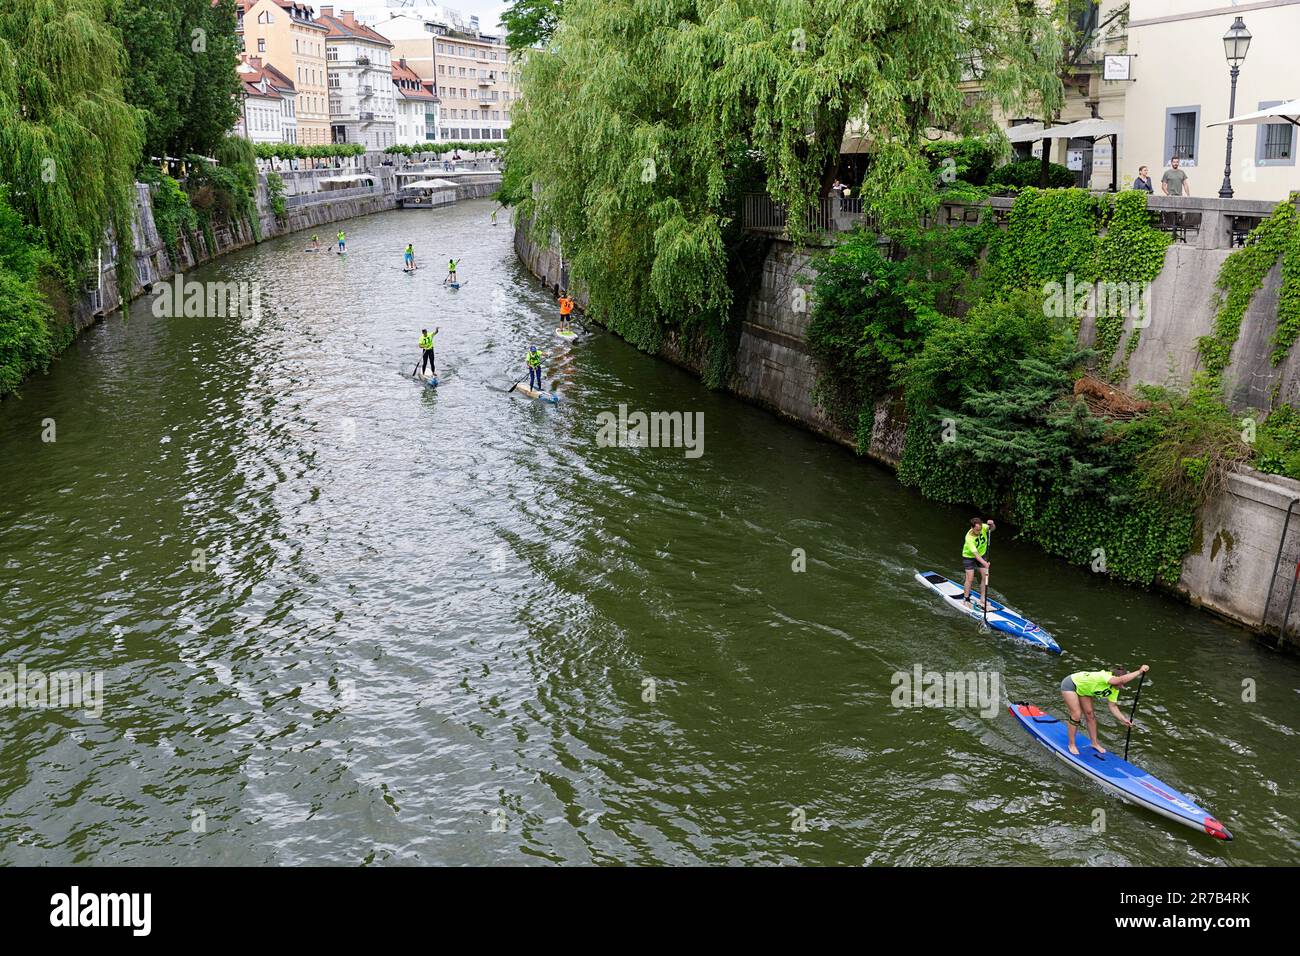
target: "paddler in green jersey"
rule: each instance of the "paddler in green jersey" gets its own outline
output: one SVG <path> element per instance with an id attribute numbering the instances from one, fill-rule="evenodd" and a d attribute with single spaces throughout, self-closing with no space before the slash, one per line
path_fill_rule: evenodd
<path id="1" fill-rule="evenodd" d="M 345 232 L 341 229 L 337 232 L 338 252 L 341 254 L 346 251 L 346 239 Z"/>
<path id="2" fill-rule="evenodd" d="M 534 345 L 527 354 L 526 361 L 529 373 L 529 388 L 534 388 L 538 391 L 542 391 L 542 371 L 543 353 Z"/>
<path id="3" fill-rule="evenodd" d="M 1081 714 L 1087 723 L 1088 735 L 1097 753 L 1106 753 L 1105 748 L 1099 743 L 1093 704 L 1095 698 L 1105 699 L 1112 715 L 1124 726 L 1131 727 L 1132 723 L 1118 707 L 1119 688 L 1149 671 L 1149 665 L 1143 664 L 1136 670 L 1131 672 L 1119 667 L 1113 671 L 1076 672 L 1063 679 L 1060 686 L 1069 715 L 1067 721 L 1068 750 L 1075 755 L 1079 754 L 1075 739 Z"/>
<path id="4" fill-rule="evenodd" d="M 312 251 L 320 252 L 320 245 L 319 238 L 317 234 L 313 234 L 311 238 L 312 246 Z"/>
<path id="5" fill-rule="evenodd" d="M 448 268 L 448 275 L 443 284 L 457 284 L 457 278 L 456 273 L 458 260 L 454 259 L 449 259 Z"/>
<path id="6" fill-rule="evenodd" d="M 970 607 L 970 596 L 975 570 L 980 569 L 982 573 L 981 595 L 987 596 L 987 586 L 989 563 L 984 557 L 988 547 L 990 534 L 995 528 L 994 522 L 977 517 L 971 519 L 971 527 L 965 537 L 962 553 L 962 561 L 965 574 L 963 597 L 963 603 Z"/>
<path id="7" fill-rule="evenodd" d="M 423 374 L 424 366 L 428 366 L 431 373 L 436 375 L 436 370 L 434 344 L 434 338 L 440 329 L 436 328 L 431 334 L 427 329 L 422 329 L 418 344 L 422 351 L 422 358 L 419 370 Z"/>

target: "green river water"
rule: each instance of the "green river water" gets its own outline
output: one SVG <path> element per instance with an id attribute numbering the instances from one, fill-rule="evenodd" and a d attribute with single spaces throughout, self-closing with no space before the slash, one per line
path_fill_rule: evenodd
<path id="1" fill-rule="evenodd" d="M 530 343 L 556 348 L 554 302 L 515 259 L 509 226 L 490 228 L 488 202 L 385 214 L 349 221 L 349 256 L 304 254 L 301 233 L 231 255 L 187 278 L 260 283 L 263 318 L 155 318 L 150 297 L 87 332 L 50 370 L 0 405 L 0 670 L 103 672 L 104 710 L 0 709 L 0 864 L 381 864 L 670 863 L 1240 865 L 1300 860 L 1300 663 L 1272 653 L 1246 633 L 1162 595 L 1131 590 L 1045 556 L 1004 528 L 993 536 L 993 589 L 1061 640 L 1059 659 L 990 633 L 946 609 L 912 577 L 930 567 L 955 577 L 968 512 L 932 503 L 899 486 L 892 475 L 599 332 L 576 343 L 556 408 L 504 393 Z M 1130 758 L 1208 807 L 1237 837 L 1227 845 L 1110 798 L 1041 749 L 1005 711 L 891 706 L 894 671 L 978 671 L 1000 675 L 1001 693 L 1061 712 L 1057 683 L 1071 670 L 1150 663 Z M 632 410 L 704 413 L 704 450 L 598 447 L 596 416 L 623 403 Z M 406 380 L 423 324 L 438 325 L 439 390 Z M 443 289 L 441 262 L 462 254 L 460 292 Z M 399 270 L 408 240 L 428 268 L 409 276 Z M 1102 713 L 1103 741 L 1122 749 L 1123 732 Z M 807 571 L 792 571 L 794 549 L 807 553 Z"/>

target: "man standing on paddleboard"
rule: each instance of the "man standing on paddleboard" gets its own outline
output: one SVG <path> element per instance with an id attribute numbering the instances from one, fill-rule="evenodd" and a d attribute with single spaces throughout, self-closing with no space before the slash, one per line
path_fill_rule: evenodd
<path id="1" fill-rule="evenodd" d="M 444 284 L 457 284 L 457 278 L 456 274 L 457 266 L 457 259 L 449 259 L 448 270 L 448 277 L 444 280 Z"/>
<path id="2" fill-rule="evenodd" d="M 436 328 L 431 335 L 427 329 L 423 329 L 419 341 L 419 346 L 422 351 L 422 359 L 419 372 L 423 373 L 426 364 L 431 373 L 436 375 L 436 369 L 434 345 L 434 337 L 440 329 Z"/>
<path id="3" fill-rule="evenodd" d="M 1088 734 L 1094 749 L 1099 753 L 1105 753 L 1105 749 L 1098 740 L 1093 698 L 1106 699 L 1111 714 L 1122 724 L 1129 728 L 1133 724 L 1118 707 L 1119 688 L 1149 671 L 1149 665 L 1143 664 L 1136 670 L 1131 672 L 1118 667 L 1114 671 L 1076 672 L 1063 679 L 1060 686 L 1068 712 L 1067 727 L 1068 748 L 1071 754 L 1080 755 L 1075 740 L 1081 713 L 1087 724 Z"/>
<path id="4" fill-rule="evenodd" d="M 529 372 L 529 388 L 540 392 L 542 388 L 542 364 L 543 356 L 541 351 L 534 345 L 525 357 Z"/>
<path id="5" fill-rule="evenodd" d="M 562 331 L 568 331 L 570 326 L 571 316 L 574 306 L 574 300 L 564 291 L 562 293 L 559 301 L 561 322 L 560 327 Z"/>
<path id="6" fill-rule="evenodd" d="M 412 243 L 408 243 L 404 251 L 404 271 L 410 272 L 415 270 L 416 266 L 414 252 Z"/>
<path id="7" fill-rule="evenodd" d="M 970 607 L 970 597 L 975 571 L 978 567 L 982 573 L 981 595 L 986 598 L 989 563 L 984 557 L 989 544 L 989 537 L 995 526 L 994 521 L 977 517 L 971 519 L 971 529 L 966 533 L 962 553 L 962 562 L 965 573 L 962 603 Z"/>
<path id="8" fill-rule="evenodd" d="M 346 250 L 346 235 L 344 230 L 340 229 L 337 234 L 338 248 L 339 254 L 343 254 Z"/>

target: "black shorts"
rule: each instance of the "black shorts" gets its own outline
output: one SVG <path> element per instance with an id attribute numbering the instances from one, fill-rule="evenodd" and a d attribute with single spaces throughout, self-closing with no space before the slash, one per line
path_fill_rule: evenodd
<path id="1" fill-rule="evenodd" d="M 977 559 L 964 557 L 962 558 L 963 568 L 966 570 L 978 570 L 980 566 Z"/>

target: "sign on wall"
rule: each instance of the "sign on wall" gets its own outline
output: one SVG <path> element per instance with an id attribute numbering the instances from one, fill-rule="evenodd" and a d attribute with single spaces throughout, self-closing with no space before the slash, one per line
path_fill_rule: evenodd
<path id="1" fill-rule="evenodd" d="M 1108 54 L 1104 56 L 1103 71 L 1103 79 L 1107 81 L 1127 81 L 1132 79 L 1132 56 L 1127 54 Z"/>

